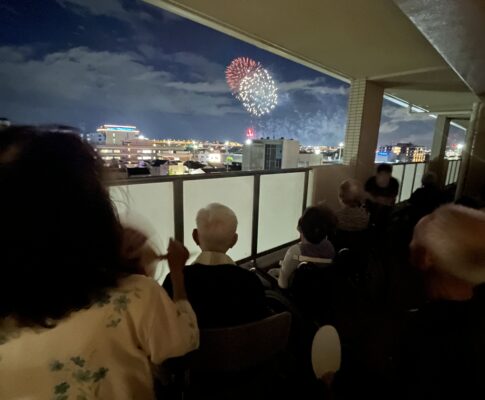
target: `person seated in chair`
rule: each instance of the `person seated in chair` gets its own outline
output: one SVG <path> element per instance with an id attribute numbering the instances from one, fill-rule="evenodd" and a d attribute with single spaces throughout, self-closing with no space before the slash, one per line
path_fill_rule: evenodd
<path id="1" fill-rule="evenodd" d="M 237 265 L 226 253 L 237 243 L 238 237 L 236 232 L 238 223 L 236 215 L 230 208 L 218 203 L 212 203 L 198 211 L 196 219 L 197 228 L 193 230 L 193 238 L 202 251 L 192 265 L 186 267 L 184 271 L 187 293 L 196 315 L 200 328 L 213 328 L 240 325 L 261 319 L 269 315 L 266 305 L 264 289 L 260 280 L 256 274 Z M 168 278 L 163 285 L 171 294 L 171 285 Z"/>
<path id="2" fill-rule="evenodd" d="M 399 387 L 404 399 L 438 399 L 451 398 L 470 399 L 485 391 L 485 382 L 483 378 L 485 371 L 485 305 L 484 301 L 485 265 L 485 216 L 482 212 L 461 206 L 453 205 L 445 205 L 419 221 L 416 227 L 411 245 L 411 255 L 414 264 L 422 273 L 429 302 L 413 312 L 407 328 L 403 334 L 399 375 L 405 390 Z"/>
<path id="3" fill-rule="evenodd" d="M 385 229 L 389 222 L 393 208 L 396 202 L 399 192 L 399 181 L 392 176 L 393 168 L 391 164 L 384 164 L 386 163 L 378 165 L 376 175 L 369 178 L 365 184 L 365 192 L 367 193 L 368 199 L 366 205 L 370 213 L 371 225 L 374 226 L 380 230 Z"/>
<path id="4" fill-rule="evenodd" d="M 414 225 L 423 217 L 431 213 L 445 202 L 445 197 L 443 192 L 439 186 L 437 175 L 431 171 L 424 174 L 421 181 L 423 186 L 419 188 L 410 196 L 409 203 L 411 207 L 411 221 Z"/>
<path id="5" fill-rule="evenodd" d="M 343 207 L 336 213 L 337 217 L 337 228 L 342 231 L 351 232 L 362 231 L 368 229 L 369 219 L 369 215 L 367 211 L 363 206 L 364 195 L 362 185 L 357 180 L 349 179 L 341 183 L 339 190 L 339 199 Z"/>
<path id="6" fill-rule="evenodd" d="M 297 228 L 300 233 L 301 242 L 290 247 L 287 252 L 281 264 L 278 280 L 278 284 L 280 288 L 284 289 L 288 288 L 293 275 L 302 262 L 311 262 L 317 264 L 322 264 L 331 263 L 335 255 L 335 250 L 333 245 L 327 238 L 335 229 L 337 221 L 335 214 L 326 206 L 320 205 L 307 208 L 300 219 Z"/>

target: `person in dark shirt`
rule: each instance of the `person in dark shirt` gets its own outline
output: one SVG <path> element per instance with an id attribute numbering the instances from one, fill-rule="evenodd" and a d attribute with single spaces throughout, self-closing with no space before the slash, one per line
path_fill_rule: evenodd
<path id="1" fill-rule="evenodd" d="M 392 175 L 392 165 L 388 164 L 380 164 L 377 168 L 377 174 L 374 176 L 368 179 L 365 185 L 365 192 L 367 193 L 368 199 L 366 202 L 366 206 L 370 214 L 370 225 L 375 227 L 380 231 L 386 228 L 392 212 L 392 208 L 394 205 L 399 192 L 399 182 Z"/>
<path id="2" fill-rule="evenodd" d="M 423 219 L 417 224 L 411 244 L 411 252 L 413 263 L 422 271 L 427 291 L 428 303 L 412 313 L 401 339 L 401 346 L 399 359 L 399 393 L 406 399 L 437 399 L 452 398 L 469 399 L 483 396 L 485 391 L 485 310 L 482 285 L 485 280 L 485 213 L 455 205 L 448 205 L 442 207 Z"/>
<path id="3" fill-rule="evenodd" d="M 392 165 L 388 164 L 380 164 L 377 168 L 377 174 L 374 176 L 368 179 L 365 185 L 365 190 L 368 194 L 372 202 L 375 203 L 386 206 L 391 206 L 395 204 L 399 191 L 399 181 L 392 176 Z"/>
<path id="4" fill-rule="evenodd" d="M 218 203 L 212 203 L 198 212 L 196 219 L 197 228 L 193 232 L 193 239 L 198 244 L 202 251 L 192 265 L 186 267 L 184 271 L 185 280 L 188 297 L 197 317 L 200 328 L 212 328 L 233 326 L 252 322 L 266 317 L 269 313 L 266 304 L 264 288 L 258 276 L 252 272 L 237 265 L 226 253 L 237 241 L 237 217 L 231 209 Z M 171 293 L 170 279 L 166 279 L 164 285 L 167 291 Z"/>

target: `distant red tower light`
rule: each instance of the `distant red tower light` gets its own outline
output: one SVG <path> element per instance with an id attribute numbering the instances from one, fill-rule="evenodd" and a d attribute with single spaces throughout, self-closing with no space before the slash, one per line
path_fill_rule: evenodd
<path id="1" fill-rule="evenodd" d="M 253 139 L 255 136 L 255 129 L 251 127 L 248 127 L 246 130 L 246 138 L 251 139 Z"/>

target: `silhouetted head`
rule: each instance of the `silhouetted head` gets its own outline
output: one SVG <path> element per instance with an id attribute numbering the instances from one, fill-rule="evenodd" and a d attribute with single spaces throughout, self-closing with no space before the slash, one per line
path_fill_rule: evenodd
<path id="1" fill-rule="evenodd" d="M 364 193 L 362 185 L 360 182 L 354 179 L 348 179 L 341 183 L 339 190 L 339 198 L 341 202 L 345 205 L 349 207 L 359 207 L 362 205 L 364 198 Z"/>
<path id="2" fill-rule="evenodd" d="M 329 235 L 333 233 L 336 227 L 337 221 L 336 215 L 334 213 L 329 207 L 322 205 L 316 206 L 308 207 L 304 212 L 298 223 L 298 229 L 306 241 L 315 244 L 322 242 Z"/>
<path id="3" fill-rule="evenodd" d="M 424 217 L 416 226 L 411 244 L 411 252 L 413 263 L 423 271 L 427 279 L 427 283 L 432 297 L 437 298 L 443 298 L 461 300 L 471 296 L 473 286 L 485 282 L 485 213 L 465 207 L 456 205 L 447 205 L 441 207 L 428 216 Z"/>
<path id="4" fill-rule="evenodd" d="M 392 175 L 393 168 L 391 164 L 388 164 L 384 163 L 377 166 L 376 182 L 378 186 L 383 188 L 388 186 Z"/>
<path id="5" fill-rule="evenodd" d="M 116 285 L 121 269 L 120 251 L 121 243 L 121 228 L 107 192 L 101 181 L 102 174 L 101 163 L 94 150 L 73 134 L 43 131 L 28 127 L 12 127 L 0 132 L 0 187 L 2 191 L 0 198 L 0 319 L 11 315 L 24 325 L 49 325 L 48 321 L 65 317 L 70 311 L 86 307 L 104 294 L 105 288 Z"/>
<path id="6" fill-rule="evenodd" d="M 438 178 L 437 174 L 431 171 L 425 173 L 422 177 L 421 182 L 423 187 L 428 188 L 438 188 Z"/>
<path id="7" fill-rule="evenodd" d="M 197 212 L 196 223 L 197 228 L 193 232 L 193 239 L 203 251 L 209 251 L 225 253 L 236 244 L 238 237 L 236 232 L 238 223 L 235 213 L 228 207 L 218 203 L 211 203 Z"/>

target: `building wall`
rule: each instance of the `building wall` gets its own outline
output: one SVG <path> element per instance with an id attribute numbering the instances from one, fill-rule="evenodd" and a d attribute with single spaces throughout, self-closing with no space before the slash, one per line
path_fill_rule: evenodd
<path id="1" fill-rule="evenodd" d="M 298 141 L 292 140 L 286 140 L 283 142 L 282 169 L 289 168 L 296 168 L 298 165 L 299 148 L 300 146 Z"/>
<path id="2" fill-rule="evenodd" d="M 260 170 L 264 169 L 265 146 L 261 143 L 252 143 L 249 145 L 244 145 L 243 149 L 242 162 L 242 170 Z"/>
<path id="3" fill-rule="evenodd" d="M 341 182 L 352 177 L 353 170 L 352 170 L 351 166 L 342 164 L 329 164 L 322 166 L 313 168 L 313 195 L 312 204 L 315 205 L 322 201 L 335 211 L 341 208 L 338 198 L 338 190 Z"/>
<path id="4" fill-rule="evenodd" d="M 323 154 L 322 154 L 321 154 L 300 153 L 299 155 L 298 153 L 298 162 L 297 167 L 305 167 L 318 166 L 322 165 L 323 161 Z"/>

